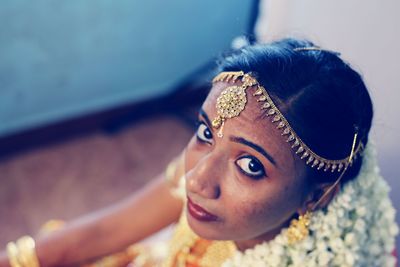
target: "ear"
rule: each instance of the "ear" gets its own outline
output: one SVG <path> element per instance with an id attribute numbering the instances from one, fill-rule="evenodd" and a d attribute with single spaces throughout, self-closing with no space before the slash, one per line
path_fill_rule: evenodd
<path id="1" fill-rule="evenodd" d="M 335 185 L 331 183 L 325 183 L 323 184 L 317 184 L 314 189 L 310 192 L 301 211 L 302 213 L 301 212 L 302 215 L 305 211 L 314 209 L 314 210 L 327 207 L 328 205 L 336 195 L 339 192 L 341 184 L 339 182 Z"/>

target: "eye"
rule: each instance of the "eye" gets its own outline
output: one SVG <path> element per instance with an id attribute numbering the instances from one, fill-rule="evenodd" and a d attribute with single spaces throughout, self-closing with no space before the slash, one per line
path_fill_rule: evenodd
<path id="1" fill-rule="evenodd" d="M 201 122 L 199 122 L 196 134 L 198 140 L 202 142 L 205 142 L 211 144 L 213 136 L 211 131 L 205 123 Z"/>
<path id="2" fill-rule="evenodd" d="M 264 168 L 262 164 L 257 158 L 250 156 L 246 156 L 239 158 L 236 162 L 236 164 L 244 174 L 249 176 L 255 179 L 259 179 L 265 176 L 265 172 Z"/>

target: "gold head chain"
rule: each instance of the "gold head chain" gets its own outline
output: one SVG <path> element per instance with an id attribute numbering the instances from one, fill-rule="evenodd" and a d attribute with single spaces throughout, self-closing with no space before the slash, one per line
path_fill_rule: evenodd
<path id="1" fill-rule="evenodd" d="M 222 72 L 213 79 L 213 84 L 219 82 L 234 83 L 240 80 L 242 85 L 234 85 L 226 87 L 220 94 L 217 100 L 216 107 L 218 116 L 213 119 L 212 125 L 215 129 L 219 129 L 217 136 L 223 137 L 223 127 L 226 120 L 240 115 L 246 106 L 247 100 L 246 90 L 254 86 L 254 91 L 253 95 L 261 105 L 261 109 L 266 111 L 266 117 L 271 117 L 272 123 L 276 124 L 276 128 L 281 130 L 281 135 L 285 137 L 287 143 L 291 144 L 291 148 L 295 150 L 295 154 L 299 155 L 301 159 L 305 160 L 306 164 L 318 170 L 330 171 L 332 172 L 345 170 L 349 165 L 350 167 L 364 147 L 361 141 L 352 150 L 351 155 L 342 159 L 328 159 L 320 156 L 309 148 L 295 132 L 286 119 L 277 107 L 264 87 L 260 85 L 258 81 L 248 73 L 245 74 L 243 71 L 237 71 L 233 72 Z"/>
<path id="2" fill-rule="evenodd" d="M 348 161 L 349 163 L 344 169 L 336 180 L 324 193 L 316 202 L 313 206 L 302 215 L 299 215 L 299 219 L 294 219 L 291 221 L 286 234 L 289 244 L 294 244 L 299 241 L 303 240 L 307 236 L 308 236 L 310 231 L 309 227 L 311 220 L 312 212 L 317 209 L 319 205 L 334 189 L 338 185 L 345 173 L 348 167 L 352 162 L 355 151 L 358 134 L 357 130 L 354 135 L 353 142 L 350 154 Z"/>

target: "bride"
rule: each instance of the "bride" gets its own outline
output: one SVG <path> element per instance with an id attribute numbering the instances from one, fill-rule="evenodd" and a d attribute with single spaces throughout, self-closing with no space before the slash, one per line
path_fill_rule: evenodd
<path id="1" fill-rule="evenodd" d="M 322 49 L 305 40 L 285 39 L 270 44 L 247 46 L 221 61 L 220 71 L 213 80 L 210 92 L 199 112 L 197 131 L 183 152 L 169 164 L 166 170 L 142 191 L 108 208 L 68 223 L 60 229 L 37 238 L 25 237 L 10 243 L 0 257 L 0 267 L 35 267 L 83 265 L 92 266 L 226 266 L 394 266 L 394 239 L 399 230 L 394 220 L 395 212 L 388 197 L 388 187 L 379 173 L 373 146 L 368 139 L 373 113 L 371 100 L 361 76 L 339 57 L 338 53 Z M 140 245 L 140 240 L 177 221 L 173 236 L 169 242 L 148 246 Z"/>

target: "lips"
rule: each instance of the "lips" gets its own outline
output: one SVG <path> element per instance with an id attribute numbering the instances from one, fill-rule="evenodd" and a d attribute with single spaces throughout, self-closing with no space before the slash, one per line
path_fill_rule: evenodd
<path id="1" fill-rule="evenodd" d="M 187 207 L 188 211 L 191 216 L 200 221 L 215 221 L 219 218 L 215 215 L 210 213 L 200 206 L 192 202 L 192 201 L 188 196 Z"/>

